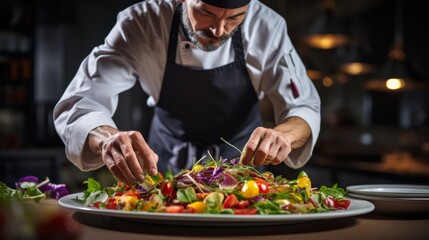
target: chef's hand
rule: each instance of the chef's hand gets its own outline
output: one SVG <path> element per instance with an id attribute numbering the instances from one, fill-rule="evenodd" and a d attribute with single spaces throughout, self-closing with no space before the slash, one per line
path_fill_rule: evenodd
<path id="1" fill-rule="evenodd" d="M 88 146 L 91 151 L 100 155 L 103 161 L 112 174 L 119 180 L 127 184 L 134 184 L 138 181 L 144 181 L 144 172 L 146 172 L 153 176 L 157 174 L 157 169 L 158 155 L 152 151 L 139 131 L 119 131 L 119 130 L 109 126 L 100 126 L 91 131 L 88 136 Z"/>
<path id="2" fill-rule="evenodd" d="M 296 117 L 291 117 L 281 124 L 272 129 L 261 127 L 256 128 L 251 135 L 248 141 L 244 147 L 240 158 L 241 164 L 252 165 L 256 167 L 263 165 L 269 165 L 267 164 L 277 165 L 286 160 L 292 150 L 303 146 L 311 137 L 311 130 L 308 124 L 303 119 Z"/>

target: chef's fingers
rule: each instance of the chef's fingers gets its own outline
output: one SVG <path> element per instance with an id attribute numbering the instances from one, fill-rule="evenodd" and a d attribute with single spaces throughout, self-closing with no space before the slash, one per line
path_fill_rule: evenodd
<path id="1" fill-rule="evenodd" d="M 121 151 L 127 165 L 131 173 L 131 177 L 141 182 L 145 181 L 144 180 L 144 176 L 143 167 L 140 163 L 135 151 L 134 150 L 132 144 L 132 140 L 127 135 L 131 133 L 126 133 L 128 134 L 119 136 L 119 139 Z M 128 172 L 125 173 L 128 174 Z"/>
<path id="2" fill-rule="evenodd" d="M 268 141 L 265 139 L 263 139 L 259 144 L 254 154 L 253 163 L 254 166 L 257 167 L 263 165 L 265 161 L 268 156 L 268 154 L 270 147 L 270 141 Z"/>
<path id="3" fill-rule="evenodd" d="M 255 153 L 261 140 L 261 127 L 260 129 L 259 127 L 254 130 L 245 146 L 244 147 L 242 153 L 240 157 L 240 162 L 243 164 L 248 165 L 252 165 Z"/>
<path id="4" fill-rule="evenodd" d="M 243 150 L 242 159 L 242 164 L 251 164 L 257 167 L 262 165 L 266 165 L 270 164 L 277 165 L 284 161 L 287 157 L 291 150 L 291 142 L 289 138 L 283 134 L 275 130 L 259 127 L 253 132 L 251 137 Z M 248 144 L 253 142 L 253 146 Z"/>
<path id="5" fill-rule="evenodd" d="M 279 139 L 280 141 L 281 146 L 277 154 L 277 160 L 272 162 L 273 165 L 275 165 L 279 164 L 287 159 L 288 155 L 291 153 L 292 149 L 292 141 L 289 135 L 281 135 L 283 136 Z"/>
<path id="6" fill-rule="evenodd" d="M 268 165 L 271 164 L 276 165 L 280 163 L 282 161 L 278 159 L 280 158 L 279 154 L 281 147 L 278 141 L 273 141 L 275 142 L 272 142 L 271 146 L 266 158 L 263 163 L 264 165 Z"/>
<path id="7" fill-rule="evenodd" d="M 132 139 L 133 147 L 138 153 L 143 160 L 144 169 L 151 175 L 154 176 L 158 173 L 157 165 L 158 159 L 158 155 L 152 151 L 141 134 L 140 132 L 133 131 L 131 132 L 130 133 L 130 138 Z"/>
<path id="8" fill-rule="evenodd" d="M 118 165 L 116 165 L 116 163 L 112 155 L 109 154 L 111 153 L 103 153 L 103 155 L 102 157 L 104 162 L 106 166 L 113 175 L 115 177 L 120 181 L 126 183 L 127 181 L 127 180 L 120 169 Z"/>
<path id="9" fill-rule="evenodd" d="M 283 162 L 287 157 L 291 151 L 291 148 L 286 146 L 283 146 L 278 150 L 276 158 L 272 161 L 271 162 L 270 164 L 275 165 L 277 165 Z"/>
<path id="10" fill-rule="evenodd" d="M 118 145 L 118 148 L 112 148 L 111 153 L 112 156 L 115 162 L 116 166 L 118 166 L 118 167 L 125 178 L 126 182 L 125 180 L 124 182 L 130 185 L 132 185 L 136 183 L 136 179 L 129 166 L 123 154 L 121 149 L 117 149 L 120 147 Z"/>
<path id="11" fill-rule="evenodd" d="M 265 130 L 262 136 L 262 141 L 260 141 L 259 145 L 255 153 L 254 162 L 254 166 L 260 166 L 264 164 L 267 165 L 271 163 L 275 158 L 277 154 L 279 147 L 278 138 L 276 132 L 272 130 L 268 129 L 266 130 Z"/>

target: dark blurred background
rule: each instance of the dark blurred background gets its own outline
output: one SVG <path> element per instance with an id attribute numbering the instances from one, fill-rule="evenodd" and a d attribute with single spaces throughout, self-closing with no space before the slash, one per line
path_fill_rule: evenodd
<path id="1" fill-rule="evenodd" d="M 322 102 L 322 129 L 313 157 L 303 169 L 308 172 L 315 185 L 332 185 L 335 181 L 344 186 L 353 184 L 376 183 L 417 183 L 427 184 L 429 180 L 429 101 L 428 46 L 423 35 L 426 28 L 423 1 L 413 0 L 404 1 L 398 0 L 285 0 L 281 1 L 265 0 L 263 2 L 282 15 L 287 21 L 289 34 L 321 96 Z M 72 190 L 80 190 L 83 181 L 94 176 L 102 181 L 111 182 L 111 176 L 105 168 L 92 172 L 81 172 L 65 158 L 63 144 L 56 134 L 52 120 L 52 109 L 73 77 L 81 62 L 95 46 L 103 43 L 105 37 L 113 26 L 119 11 L 138 1 L 64 0 L 60 1 L 46 0 L 0 0 L 0 180 L 10 185 L 21 176 L 34 175 L 40 178 L 50 177 L 52 181 L 68 183 Z M 120 129 L 135 129 L 147 133 L 152 110 L 144 105 L 147 97 L 136 87 L 120 96 L 120 105 L 114 117 Z M 321 48 L 305 43 L 305 36 L 330 30 L 332 35 L 341 34 L 346 37 L 332 47 L 326 45 Z M 349 58 L 361 56 L 361 63 L 370 64 L 364 73 L 351 73 L 342 68 Z M 265 100 L 260 104 L 266 126 L 272 126 L 271 104 Z M 267 168 L 275 173 L 294 178 L 299 170 L 292 170 L 282 166 Z M 384 84 L 389 74 L 399 74 L 398 89 L 388 89 Z M 320 44 L 324 40 L 313 40 Z M 322 23 L 327 23 L 325 31 Z"/>

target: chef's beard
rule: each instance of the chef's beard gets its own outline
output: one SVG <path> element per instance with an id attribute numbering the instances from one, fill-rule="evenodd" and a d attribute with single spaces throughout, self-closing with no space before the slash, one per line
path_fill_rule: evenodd
<path id="1" fill-rule="evenodd" d="M 207 52 L 214 51 L 224 44 L 236 31 L 238 29 L 236 28 L 229 34 L 226 33 L 219 37 L 215 37 L 211 31 L 209 30 L 200 30 L 194 31 L 188 17 L 187 12 L 186 6 L 183 6 L 182 17 L 182 25 L 189 38 L 190 41 L 194 43 L 197 47 Z M 206 40 L 209 40 L 208 43 L 203 43 L 198 40 L 202 38 Z"/>

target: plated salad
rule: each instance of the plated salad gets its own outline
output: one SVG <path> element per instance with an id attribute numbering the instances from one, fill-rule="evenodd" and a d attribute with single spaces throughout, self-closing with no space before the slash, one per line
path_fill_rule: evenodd
<path id="1" fill-rule="evenodd" d="M 90 207 L 113 210 L 172 213 L 219 214 L 234 214 L 238 215 L 263 214 L 302 214 L 344 210 L 349 208 L 350 200 L 344 198 L 346 191 L 335 184 L 331 187 L 322 186 L 318 188 L 312 186 L 310 177 L 302 170 L 296 179 L 289 180 L 281 176 L 275 176 L 270 172 L 260 172 L 252 166 L 239 164 L 239 159 L 228 160 L 224 159 L 216 160 L 212 158 L 203 159 L 194 164 L 193 169 L 186 169 L 174 175 L 170 172 L 154 176 L 146 175 L 144 182 L 139 182 L 134 185 L 127 185 L 119 181 L 110 187 L 102 187 L 99 182 L 91 178 L 84 182 L 88 186 L 81 197 L 77 197 L 73 200 L 80 204 Z"/>

